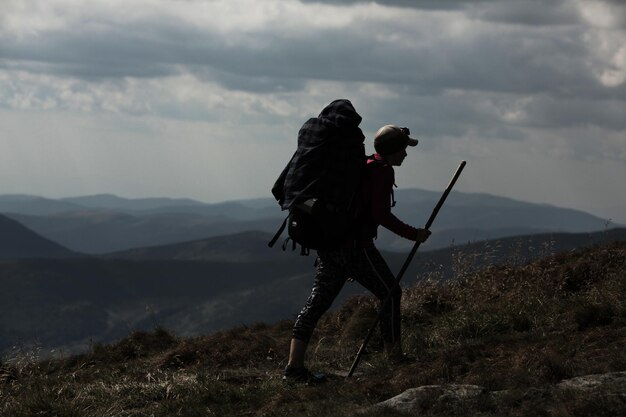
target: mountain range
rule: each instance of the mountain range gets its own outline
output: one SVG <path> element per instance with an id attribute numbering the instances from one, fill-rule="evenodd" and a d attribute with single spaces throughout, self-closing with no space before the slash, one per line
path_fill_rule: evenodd
<path id="1" fill-rule="evenodd" d="M 127 199 L 109 195 L 102 195 L 56 199 L 19 195 L 2 195 L 0 201 L 0 250 L 0 354 L 23 344 L 83 351 L 92 342 L 107 342 L 123 336 L 131 330 L 163 326 L 183 335 L 207 334 L 239 324 L 259 321 L 270 322 L 296 315 L 310 291 L 314 258 L 266 246 L 284 216 L 272 199 L 258 199 L 209 204 L 187 199 L 152 198 L 146 199 Z M 597 243 L 626 239 L 626 229 L 609 229 L 604 220 L 576 210 L 534 204 L 483 194 L 452 193 L 436 221 L 431 238 L 421 248 L 405 275 L 405 285 L 424 279 L 446 280 L 473 269 L 504 262 L 524 262 L 535 257 Z M 395 211 L 403 219 L 426 219 L 439 196 L 437 192 L 418 190 L 398 190 Z M 399 271 L 411 242 L 401 242 L 390 234 L 381 232 L 377 244 L 393 271 Z M 356 284 L 347 284 L 334 305 L 364 290 Z"/>
<path id="2" fill-rule="evenodd" d="M 128 199 L 110 195 L 99 195 L 58 199 L 19 195 L 0 195 L 0 212 L 17 221 L 48 239 L 55 241 L 73 251 L 91 254 L 102 254 L 135 248 L 178 243 L 250 231 L 275 232 L 285 216 L 273 199 L 267 198 L 208 204 L 188 199 L 151 198 L 143 199 Z M 539 204 L 534 204 L 486 194 L 452 192 L 432 229 L 433 235 L 425 245 L 425 249 L 443 248 L 456 244 L 510 236 L 550 232 L 591 232 L 607 228 L 607 221 L 581 211 Z M 401 189 L 396 192 L 397 204 L 393 211 L 403 220 L 418 226 L 427 219 L 440 196 L 438 192 L 413 189 Z M 378 246 L 387 250 L 406 250 L 411 244 L 382 229 L 378 238 Z"/>
<path id="3" fill-rule="evenodd" d="M 90 343 L 116 340 L 132 331 L 162 326 L 182 335 L 208 334 L 243 323 L 270 322 L 295 316 L 311 290 L 314 258 L 266 247 L 271 234 L 253 231 L 167 245 L 139 248 L 95 256 L 81 256 L 49 241 L 10 219 L 0 216 L 0 247 L 9 248 L 15 242 L 32 242 L 31 253 L 3 252 L 0 271 L 0 352 L 9 352 L 16 346 L 33 346 L 78 351 L 86 349 Z M 537 257 L 592 244 L 626 239 L 626 229 L 613 229 L 600 232 L 575 234 L 557 233 L 506 238 L 460 245 L 418 253 L 405 275 L 404 284 L 409 285 L 423 279 L 445 280 L 487 265 L 502 263 L 522 263 Z M 407 253 L 382 252 L 393 271 L 399 271 Z M 348 283 L 336 301 L 336 306 L 351 295 L 365 292 L 358 284 Z"/>

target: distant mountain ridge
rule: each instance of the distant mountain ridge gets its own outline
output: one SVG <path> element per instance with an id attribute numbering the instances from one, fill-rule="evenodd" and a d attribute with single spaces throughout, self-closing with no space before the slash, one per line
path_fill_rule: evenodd
<path id="1" fill-rule="evenodd" d="M 205 206 L 206 204 L 192 199 L 182 198 L 140 198 L 132 199 L 120 197 L 112 194 L 97 194 L 95 195 L 64 198 L 58 200 L 87 208 L 95 209 L 126 210 L 137 211 L 158 209 L 164 207 L 169 208 L 182 207 Z"/>
<path id="2" fill-rule="evenodd" d="M 129 202 L 110 195 L 73 198 L 61 201 L 29 196 L 0 196 L 0 209 L 10 207 L 31 213 L 0 216 L 0 352 L 20 343 L 40 343 L 45 346 L 83 349 L 92 341 L 109 341 L 128 333 L 129 329 L 145 329 L 161 324 L 184 335 L 207 333 L 243 323 L 278 320 L 296 314 L 310 291 L 314 258 L 268 248 L 267 243 L 285 216 L 270 198 L 209 205 L 185 199 L 148 199 Z M 408 284 L 420 279 L 448 279 L 461 267 L 470 268 L 507 261 L 520 262 L 547 254 L 614 240 L 626 240 L 626 229 L 608 230 L 603 220 L 579 211 L 521 202 L 488 195 L 453 193 L 438 217 L 427 245 L 423 245 L 406 273 L 404 283 Z M 395 213 L 405 220 L 427 218 L 439 193 L 420 190 L 398 190 Z M 408 242 L 388 239 L 382 231 L 377 242 L 392 270 L 397 271 L 406 258 Z M 364 290 L 357 284 L 347 284 L 336 303 Z M 101 256 L 80 256 L 85 247 Z M 584 233 L 556 233 L 582 229 Z M 47 210 L 60 210 L 54 214 L 41 214 Z M 530 236 L 501 237 L 526 234 Z"/>
<path id="3" fill-rule="evenodd" d="M 16 213 L 28 215 L 44 216 L 56 213 L 63 213 L 82 209 L 85 207 L 68 202 L 36 196 L 17 194 L 0 195 L 0 213 Z"/>
<path id="4" fill-rule="evenodd" d="M 272 197 L 208 204 L 189 199 L 150 198 L 142 199 L 130 199 L 104 194 L 99 195 L 53 200 L 30 196 L 0 196 L 0 211 L 38 233 L 75 251 L 93 254 L 101 254 L 141 247 L 173 244 L 250 231 L 275 232 L 285 216 Z M 492 195 L 452 192 L 433 226 L 434 235 L 424 246 L 429 250 L 456 244 L 515 235 L 552 232 L 590 232 L 605 229 L 607 221 L 581 211 L 547 205 L 529 203 Z M 396 192 L 397 206 L 392 210 L 401 220 L 419 227 L 429 216 L 439 196 L 439 192 L 414 189 L 401 189 Z M 377 245 L 387 250 L 404 250 L 410 247 L 410 243 L 381 228 Z"/>

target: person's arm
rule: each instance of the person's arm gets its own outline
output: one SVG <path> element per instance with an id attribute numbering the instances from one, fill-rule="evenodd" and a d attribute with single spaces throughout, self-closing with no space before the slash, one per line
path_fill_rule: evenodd
<path id="1" fill-rule="evenodd" d="M 378 172 L 372 176 L 372 211 L 373 219 L 379 224 L 394 233 L 404 238 L 414 241 L 419 240 L 423 242 L 431 233 L 423 229 L 415 228 L 403 222 L 394 215 L 391 211 L 391 191 L 394 184 L 394 173 L 391 167 L 386 166 L 378 168 Z"/>

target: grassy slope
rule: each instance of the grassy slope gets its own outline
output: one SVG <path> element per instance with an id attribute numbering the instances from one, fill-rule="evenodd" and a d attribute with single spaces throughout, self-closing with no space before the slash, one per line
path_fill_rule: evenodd
<path id="1" fill-rule="evenodd" d="M 290 322 L 242 327 L 204 337 L 181 339 L 159 329 L 149 333 L 135 333 L 114 345 L 95 345 L 89 354 L 41 362 L 32 355 L 21 355 L 0 366 L 0 416 L 146 416 L 305 415 L 352 416 L 358 410 L 419 385 L 457 383 L 482 385 L 491 391 L 509 390 L 501 403 L 485 397 L 462 404 L 433 404 L 422 409 L 424 415 L 450 415 L 617 416 L 626 413 L 624 398 L 606 392 L 578 394 L 553 390 L 556 381 L 580 375 L 626 370 L 626 305 L 626 243 L 617 243 L 554 256 L 521 267 L 501 266 L 480 271 L 459 264 L 456 281 L 440 285 L 431 280 L 405 291 L 403 304 L 404 348 L 420 357 L 416 363 L 399 367 L 390 366 L 379 351 L 379 341 L 375 337 L 356 377 L 348 381 L 334 376 L 328 384 L 317 387 L 283 385 L 279 376 L 287 355 Z M 375 303 L 367 297 L 355 297 L 338 310 L 323 317 L 310 347 L 309 362 L 314 368 L 329 371 L 346 370 L 375 311 Z M 364 415 L 399 415 L 392 411 L 368 411 Z"/>

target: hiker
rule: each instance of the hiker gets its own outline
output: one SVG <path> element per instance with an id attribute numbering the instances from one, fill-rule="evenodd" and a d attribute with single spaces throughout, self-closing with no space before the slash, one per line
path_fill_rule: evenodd
<path id="1" fill-rule="evenodd" d="M 305 366 L 304 361 L 306 349 L 317 322 L 329 308 L 347 280 L 357 281 L 381 301 L 385 299 L 393 285 L 395 278 L 385 261 L 374 245 L 379 225 L 408 240 L 425 242 L 431 231 L 410 226 L 404 223 L 390 212 L 395 203 L 393 196 L 394 178 L 394 166 L 400 166 L 407 155 L 407 146 L 417 146 L 418 140 L 409 137 L 409 130 L 388 124 L 379 129 L 374 138 L 375 154 L 365 159 L 354 214 L 354 225 L 336 248 L 318 250 L 313 288 L 293 327 L 288 364 L 284 370 L 284 379 L 314 383 L 321 382 L 325 379 L 323 375 L 310 372 Z M 391 361 L 400 362 L 405 357 L 401 348 L 400 310 L 401 288 L 395 287 L 392 298 L 386 305 L 382 314 L 380 325 L 385 351 Z"/>

